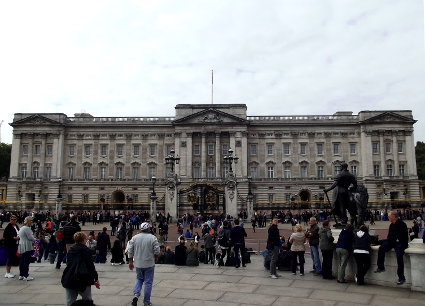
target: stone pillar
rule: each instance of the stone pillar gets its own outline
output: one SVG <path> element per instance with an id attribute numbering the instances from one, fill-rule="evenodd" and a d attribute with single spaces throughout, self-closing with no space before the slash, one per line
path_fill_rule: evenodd
<path id="1" fill-rule="evenodd" d="M 156 217 L 157 197 L 158 198 L 156 195 L 151 195 L 150 198 L 150 207 L 151 205 L 150 214 L 151 222 L 153 223 Z"/>
<path id="2" fill-rule="evenodd" d="M 178 214 L 177 207 L 178 203 L 177 182 L 177 177 L 178 176 L 175 175 L 167 177 L 166 187 L 165 198 L 165 214 L 166 216 L 168 212 L 173 218 L 178 218 Z"/>
<path id="3" fill-rule="evenodd" d="M 225 191 L 226 214 L 230 214 L 234 219 L 237 215 L 237 183 L 235 177 L 232 173 L 228 173 L 226 180 Z"/>
<path id="4" fill-rule="evenodd" d="M 406 160 L 408 161 L 412 161 L 407 164 L 407 175 L 412 176 L 416 176 L 417 174 L 417 166 L 415 160 L 415 145 L 413 139 L 413 132 L 411 131 L 405 131 L 405 142 Z"/>
<path id="5" fill-rule="evenodd" d="M 392 131 L 392 151 L 394 162 L 393 167 L 394 167 L 393 171 L 393 175 L 400 175 L 399 170 L 399 163 L 398 150 L 397 135 L 397 131 Z"/>
<path id="6" fill-rule="evenodd" d="M 20 177 L 20 165 L 19 167 L 22 157 L 22 152 L 21 137 L 22 135 L 18 133 L 15 133 L 12 142 L 11 160 L 10 173 L 10 177 L 12 178 L 16 177 Z"/>
<path id="7" fill-rule="evenodd" d="M 206 137 L 206 133 L 203 132 L 201 135 L 202 136 L 201 151 L 201 177 L 205 179 L 207 177 L 206 172 L 206 166 L 207 152 Z"/>
<path id="8" fill-rule="evenodd" d="M 372 142 L 371 137 L 372 133 L 369 131 L 362 131 L 361 136 L 361 148 L 359 148 L 361 153 L 361 167 L 362 169 L 360 174 L 359 172 L 359 176 L 363 176 L 364 177 L 369 176 L 373 176 L 373 161 Z"/>
<path id="9" fill-rule="evenodd" d="M 384 135 L 384 131 L 382 130 L 379 131 L 380 147 L 380 164 L 381 164 L 380 168 L 381 176 L 386 176 L 386 171 L 385 154 L 385 150 Z"/>
<path id="10" fill-rule="evenodd" d="M 241 169 L 241 176 L 244 177 L 248 176 L 248 152 L 250 152 L 250 148 L 248 148 L 248 142 L 247 140 L 248 134 L 246 131 L 242 131 L 244 132 L 241 132 L 242 136 L 242 142 L 241 149 L 242 149 L 239 161 Z"/>
<path id="11" fill-rule="evenodd" d="M 33 140 L 33 134 L 28 134 L 28 152 L 27 173 L 27 177 L 32 177 L 33 175 L 33 145 L 34 147 Z"/>
<path id="12" fill-rule="evenodd" d="M 253 216 L 253 195 L 248 195 L 247 198 L 247 216 L 248 222 L 250 222 Z"/>
<path id="13" fill-rule="evenodd" d="M 40 158 L 39 177 L 41 178 L 45 178 L 45 168 L 46 150 L 46 135 L 45 133 L 41 133 L 40 135 L 41 137 L 40 154 Z"/>
<path id="14" fill-rule="evenodd" d="M 193 155 L 192 150 L 193 150 L 192 139 L 192 133 L 186 133 L 187 137 L 186 148 L 187 154 L 186 173 L 186 174 L 188 178 L 192 178 L 193 177 L 192 166 L 192 159 Z"/>
<path id="15" fill-rule="evenodd" d="M 220 155 L 221 157 L 220 135 L 220 131 L 216 131 L 215 134 L 216 140 L 215 147 L 216 145 L 215 159 L 216 169 L 216 173 L 215 177 L 218 178 L 222 177 L 221 176 L 221 162 Z"/>

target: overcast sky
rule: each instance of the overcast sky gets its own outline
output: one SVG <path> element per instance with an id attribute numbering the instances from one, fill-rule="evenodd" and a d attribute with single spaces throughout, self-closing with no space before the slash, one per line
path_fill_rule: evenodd
<path id="1" fill-rule="evenodd" d="M 11 143 L 13 114 L 20 112 L 60 112 L 70 116 L 83 110 L 95 116 L 174 116 L 176 104 L 192 104 L 211 103 L 211 70 L 214 70 L 214 104 L 245 103 L 248 107 L 248 115 L 329 115 L 338 111 L 385 110 L 410 109 L 417 121 L 415 125 L 415 141 L 425 141 L 425 84 L 424 9 L 423 0 L 313 0 L 273 1 L 263 0 L 125 1 L 0 1 L 0 91 L 2 130 L 2 142 Z"/>

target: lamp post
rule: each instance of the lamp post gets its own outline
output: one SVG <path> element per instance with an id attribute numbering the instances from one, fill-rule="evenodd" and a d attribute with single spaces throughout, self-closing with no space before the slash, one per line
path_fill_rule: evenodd
<path id="1" fill-rule="evenodd" d="M 152 176 L 151 181 L 152 179 L 152 192 L 150 197 L 151 201 L 151 220 L 155 220 L 154 219 L 156 216 L 156 203 L 157 197 L 155 191 L 156 176 Z"/>
<path id="2" fill-rule="evenodd" d="M 235 155 L 233 155 L 233 151 L 234 150 L 230 149 L 228 151 L 229 154 L 228 155 L 223 157 L 225 164 L 228 164 L 229 166 L 229 173 L 231 173 L 233 172 L 232 167 L 232 163 L 237 164 L 237 163 L 239 159 L 240 158 Z"/>
<path id="3" fill-rule="evenodd" d="M 174 166 L 175 164 L 179 164 L 180 158 L 178 155 L 175 158 L 175 150 L 173 149 L 171 149 L 169 155 L 165 157 L 165 161 L 167 165 L 171 165 L 171 172 L 174 173 Z"/>
<path id="4" fill-rule="evenodd" d="M 249 221 L 252 219 L 253 215 L 253 199 L 254 197 L 252 193 L 251 186 L 252 177 L 250 176 L 247 177 L 248 181 L 248 187 L 247 204 L 247 216 Z"/>

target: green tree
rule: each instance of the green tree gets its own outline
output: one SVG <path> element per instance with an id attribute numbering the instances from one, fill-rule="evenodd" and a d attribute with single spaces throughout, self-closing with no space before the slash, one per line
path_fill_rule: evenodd
<path id="1" fill-rule="evenodd" d="M 11 152 L 12 144 L 0 143 L 0 179 L 6 178 L 7 179 L 9 177 L 11 160 Z"/>
<path id="2" fill-rule="evenodd" d="M 422 180 L 425 180 L 425 143 L 423 142 L 418 141 L 415 148 L 416 155 L 417 171 L 418 178 Z"/>

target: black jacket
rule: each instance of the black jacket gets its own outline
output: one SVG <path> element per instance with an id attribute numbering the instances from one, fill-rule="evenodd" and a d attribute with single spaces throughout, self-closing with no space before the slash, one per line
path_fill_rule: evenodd
<path id="1" fill-rule="evenodd" d="M 186 251 L 187 247 L 181 244 L 180 244 L 175 247 L 175 258 L 174 256 L 175 265 L 186 265 Z"/>
<path id="2" fill-rule="evenodd" d="M 17 246 L 17 240 L 14 240 L 14 237 L 17 237 L 17 233 L 13 226 L 9 223 L 5 228 L 3 233 L 4 243 L 5 246 Z M 16 223 L 16 227 L 19 232 L 19 227 Z"/>
<path id="3" fill-rule="evenodd" d="M 365 232 L 363 236 L 359 238 L 357 234 L 355 234 L 354 239 L 354 244 L 353 249 L 356 250 L 364 250 L 370 252 L 371 252 L 371 238 L 368 232 Z"/>
<path id="4" fill-rule="evenodd" d="M 389 227 L 389 233 L 388 231 L 387 241 L 390 245 L 395 246 L 396 244 L 400 244 L 405 248 L 409 247 L 408 246 L 408 231 L 406 223 L 399 219 L 397 219 L 397 221 L 393 224 L 391 223 Z"/>
<path id="5" fill-rule="evenodd" d="M 102 251 L 106 251 L 111 249 L 110 237 L 109 236 L 106 232 L 103 232 L 99 234 L 97 238 L 97 250 Z"/>
<path id="6" fill-rule="evenodd" d="M 64 226 L 63 231 L 63 235 L 65 243 L 70 244 L 74 244 L 75 242 L 73 236 L 76 233 L 81 231 L 81 227 L 79 226 L 79 222 L 70 222 Z"/>
<path id="7" fill-rule="evenodd" d="M 280 246 L 280 239 L 279 230 L 277 226 L 277 225 L 272 224 L 269 228 L 268 231 L 268 241 L 272 242 L 274 246 Z"/>
<path id="8" fill-rule="evenodd" d="M 85 290 L 87 286 L 92 286 L 97 279 L 98 281 L 98 274 L 95 268 L 92 258 L 91 251 L 86 245 L 82 244 L 76 244 L 70 248 L 67 254 L 67 264 L 62 276 L 61 282 L 64 288 L 75 289 L 81 292 Z M 78 272 L 82 269 L 87 272 L 83 275 L 89 276 L 83 278 L 77 277 L 75 272 L 77 268 L 78 265 Z"/>
<path id="9" fill-rule="evenodd" d="M 240 244 L 245 243 L 244 237 L 247 237 L 247 234 L 244 228 L 240 226 L 236 226 L 234 227 L 233 227 L 230 234 L 231 240 L 233 245 L 236 244 Z"/>

